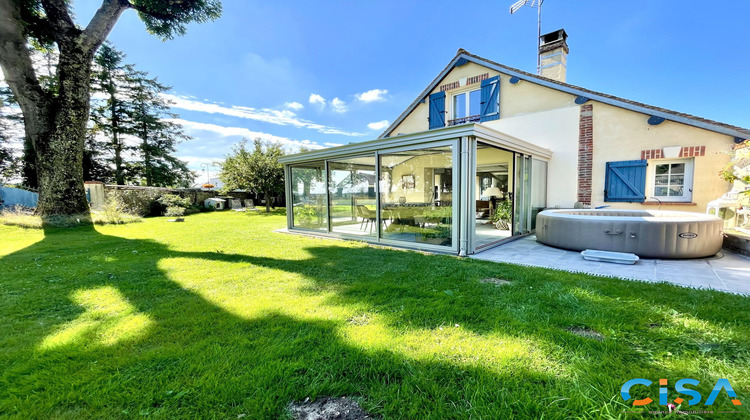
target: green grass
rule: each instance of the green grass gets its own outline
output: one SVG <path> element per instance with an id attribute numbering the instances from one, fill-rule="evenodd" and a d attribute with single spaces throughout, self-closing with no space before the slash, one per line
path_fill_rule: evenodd
<path id="1" fill-rule="evenodd" d="M 634 397 L 658 399 L 658 379 L 668 377 L 673 401 L 675 380 L 695 377 L 704 402 L 717 379 L 728 378 L 744 405 L 735 408 L 723 392 L 712 409 L 743 411 L 736 418 L 750 416 L 750 299 L 741 296 L 620 280 L 373 247 L 362 244 L 275 233 L 286 222 L 283 214 L 220 212 L 188 216 L 185 223 L 168 223 L 165 218 L 145 219 L 143 223 L 42 230 L 0 225 L 0 416 L 22 418 L 284 418 L 287 403 L 319 396 L 352 396 L 367 410 L 384 418 L 635 418 L 619 395 L 622 383 L 638 376 L 655 382 L 648 391 L 634 387 Z M 602 341 L 573 334 L 568 328 L 588 328 L 603 334 Z M 479 281 L 489 277 L 507 279 L 512 283 L 500 286 Z"/>

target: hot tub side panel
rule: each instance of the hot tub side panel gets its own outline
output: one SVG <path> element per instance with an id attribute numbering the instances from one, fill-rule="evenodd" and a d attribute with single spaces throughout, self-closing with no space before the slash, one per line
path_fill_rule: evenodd
<path id="1" fill-rule="evenodd" d="M 723 239 L 721 220 L 683 221 L 671 219 L 641 218 L 612 216 L 606 217 L 567 217 L 563 214 L 547 213 L 543 212 L 537 215 L 537 239 L 545 244 L 561 248 L 581 251 L 588 249 L 633 253 L 644 258 L 699 258 L 714 255 L 720 251 Z"/>

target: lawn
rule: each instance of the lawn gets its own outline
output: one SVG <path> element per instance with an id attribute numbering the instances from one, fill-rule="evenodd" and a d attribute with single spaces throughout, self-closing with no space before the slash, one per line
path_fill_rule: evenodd
<path id="1" fill-rule="evenodd" d="M 365 409 L 381 418 L 639 418 L 620 397 L 620 386 L 631 378 L 647 378 L 655 383 L 649 388 L 633 387 L 634 397 L 658 399 L 658 379 L 669 379 L 670 402 L 677 396 L 672 385 L 680 378 L 697 378 L 703 400 L 691 409 L 741 410 L 721 418 L 750 417 L 750 298 L 721 293 L 634 282 L 373 247 L 363 244 L 276 233 L 286 222 L 282 213 L 272 215 L 225 212 L 189 215 L 184 223 L 167 223 L 165 218 L 146 219 L 143 223 L 42 230 L 0 225 L 0 417 L 28 418 L 285 418 L 287 403 L 322 396 L 350 396 Z M 712 407 L 702 405 L 719 378 L 728 378 L 744 405 L 735 407 L 723 391 Z M 488 278 L 507 279 L 508 285 L 482 281 Z M 601 333 L 578 336 L 576 330 Z"/>

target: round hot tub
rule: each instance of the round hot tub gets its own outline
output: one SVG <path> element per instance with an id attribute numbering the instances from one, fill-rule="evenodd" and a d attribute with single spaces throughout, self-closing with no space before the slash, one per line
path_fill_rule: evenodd
<path id="1" fill-rule="evenodd" d="M 536 220 L 536 235 L 539 242 L 556 247 L 580 251 L 588 249 L 632 253 L 644 258 L 665 258 L 672 259 L 705 257 L 714 255 L 721 250 L 723 239 L 723 222 L 719 217 L 687 212 L 644 210 L 582 209 L 584 210 L 546 210 L 539 213 Z"/>

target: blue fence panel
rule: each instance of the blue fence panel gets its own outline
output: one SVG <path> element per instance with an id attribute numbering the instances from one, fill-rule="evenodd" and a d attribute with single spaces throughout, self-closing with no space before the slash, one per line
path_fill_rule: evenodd
<path id="1" fill-rule="evenodd" d="M 19 206 L 18 205 L 31 208 L 36 208 L 38 203 L 38 193 L 36 193 L 16 188 L 0 187 L 0 205 L 7 207 Z"/>

